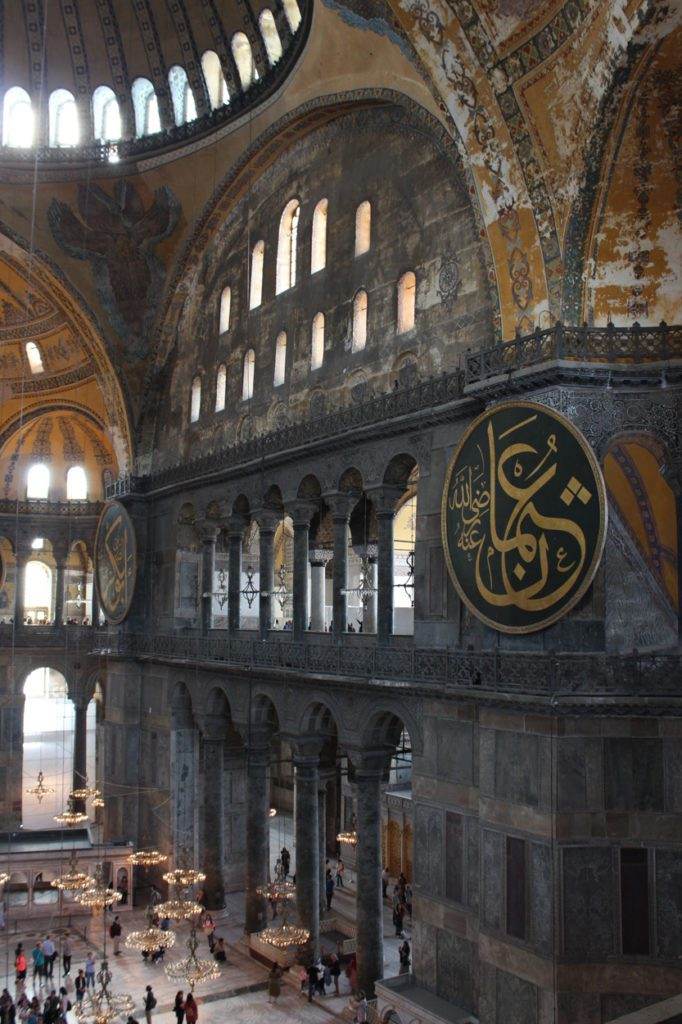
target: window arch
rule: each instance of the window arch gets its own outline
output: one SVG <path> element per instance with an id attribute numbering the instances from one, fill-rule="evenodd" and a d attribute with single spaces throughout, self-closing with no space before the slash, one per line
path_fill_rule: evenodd
<path id="1" fill-rule="evenodd" d="M 216 381 L 215 412 L 220 412 L 225 409 L 226 401 L 227 373 L 225 364 L 220 364 L 217 371 Z"/>
<path id="2" fill-rule="evenodd" d="M 354 298 L 353 315 L 352 350 L 359 351 L 365 348 L 367 336 L 367 318 L 368 298 L 366 290 L 359 290 Z"/>
<path id="3" fill-rule="evenodd" d="M 34 119 L 30 96 L 23 88 L 15 86 L 7 90 L 4 97 L 3 108 L 3 128 L 2 139 L 3 145 L 18 148 L 29 148 L 33 145 Z"/>
<path id="4" fill-rule="evenodd" d="M 198 375 L 193 378 L 191 389 L 190 408 L 190 422 L 193 423 L 199 420 L 201 409 L 201 379 Z"/>
<path id="5" fill-rule="evenodd" d="M 173 106 L 175 125 L 179 126 L 196 119 L 197 115 L 196 107 L 193 93 L 188 80 L 186 70 L 181 65 L 173 65 L 168 72 L 168 82 Z"/>
<path id="6" fill-rule="evenodd" d="M 49 124 L 49 145 L 55 147 L 73 147 L 78 145 L 79 139 L 79 133 L 78 112 L 75 99 L 72 93 L 64 89 L 57 89 L 50 94 L 48 106 Z"/>
<path id="7" fill-rule="evenodd" d="M 416 277 L 413 271 L 407 271 L 400 278 L 398 282 L 397 327 L 397 333 L 402 334 L 414 328 L 415 318 L 416 288 Z"/>
<path id="8" fill-rule="evenodd" d="M 255 366 L 255 353 L 253 349 L 249 349 L 245 354 L 243 366 L 243 377 L 242 400 L 248 400 L 253 397 Z"/>
<path id="9" fill-rule="evenodd" d="M 356 211 L 355 234 L 355 257 L 359 256 L 369 251 L 371 242 L 371 206 L 370 202 L 366 200 L 359 205 Z"/>
<path id="10" fill-rule="evenodd" d="M 47 499 L 49 495 L 50 477 L 50 472 L 48 466 L 43 463 L 35 463 L 28 469 L 27 480 L 26 495 L 27 499 Z"/>
<path id="11" fill-rule="evenodd" d="M 250 296 L 249 309 L 255 309 L 261 304 L 262 298 L 263 272 L 264 264 L 265 242 L 261 240 L 255 244 L 252 252 L 251 267 Z"/>
<path id="12" fill-rule="evenodd" d="M 299 6 L 296 0 L 283 0 L 283 5 L 286 17 L 292 32 L 295 33 L 300 25 L 302 18 Z"/>
<path id="13" fill-rule="evenodd" d="M 275 387 L 283 384 L 285 380 L 286 366 L 286 361 L 287 339 L 286 333 L 283 331 L 278 334 L 276 341 L 274 373 L 273 384 Z"/>
<path id="14" fill-rule="evenodd" d="M 326 244 L 327 228 L 328 200 L 324 198 L 317 203 L 313 214 L 311 248 L 311 274 L 315 274 L 326 267 Z"/>
<path id="15" fill-rule="evenodd" d="M 161 128 L 158 101 L 152 84 L 147 78 L 138 78 L 133 83 L 131 91 L 135 116 L 136 136 L 141 137 L 158 132 Z"/>
<path id="16" fill-rule="evenodd" d="M 225 286 L 221 293 L 220 304 L 219 327 L 219 333 L 221 334 L 228 330 L 230 326 L 231 302 L 231 287 Z"/>
<path id="17" fill-rule="evenodd" d="M 316 370 L 322 366 L 324 357 L 324 340 L 325 318 L 323 312 L 318 312 L 313 319 L 312 324 L 311 349 L 311 370 Z"/>
<path id="18" fill-rule="evenodd" d="M 243 32 L 238 32 L 233 36 L 231 44 L 233 56 L 236 64 L 242 88 L 246 90 L 250 87 L 254 80 L 254 74 L 255 68 L 251 46 L 247 37 Z"/>
<path id="19" fill-rule="evenodd" d="M 38 374 L 44 372 L 44 367 L 40 350 L 37 344 L 32 341 L 28 341 L 25 346 L 25 350 L 29 365 L 32 374 Z"/>
<path id="20" fill-rule="evenodd" d="M 229 92 L 219 57 L 215 51 L 208 50 L 203 53 L 201 61 L 203 73 L 212 109 L 216 109 L 221 106 L 229 104 L 230 99 Z"/>
<path id="21" fill-rule="evenodd" d="M 114 92 L 110 87 L 103 85 L 96 88 L 93 93 L 92 104 L 94 131 L 95 138 L 103 142 L 120 140 L 122 133 L 120 111 L 118 101 Z"/>
<path id="22" fill-rule="evenodd" d="M 278 241 L 276 277 L 276 295 L 294 286 L 296 282 L 297 237 L 300 208 L 298 200 L 292 199 L 287 204 L 282 213 L 280 221 Z"/>
<path id="23" fill-rule="evenodd" d="M 87 500 L 87 477 L 84 468 L 78 464 L 69 468 L 66 479 L 66 492 L 67 500 Z"/>
<path id="24" fill-rule="evenodd" d="M 270 65 L 273 66 L 281 59 L 283 51 L 281 41 L 272 12 L 266 8 L 261 11 L 259 18 L 259 25 L 265 46 Z"/>

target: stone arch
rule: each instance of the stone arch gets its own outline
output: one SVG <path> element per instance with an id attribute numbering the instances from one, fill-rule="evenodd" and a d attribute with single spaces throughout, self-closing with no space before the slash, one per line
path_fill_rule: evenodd
<path id="1" fill-rule="evenodd" d="M 315 501 L 319 499 L 321 495 L 321 486 L 317 477 L 313 474 L 309 473 L 301 480 L 298 486 L 296 495 L 298 499 L 311 501 Z"/>
<path id="2" fill-rule="evenodd" d="M 176 681 L 170 694 L 168 705 L 170 712 L 171 724 L 171 728 L 194 726 L 193 704 L 191 694 L 186 684 L 182 681 Z"/>
<path id="3" fill-rule="evenodd" d="M 388 485 L 406 489 L 409 483 L 411 476 L 416 468 L 418 471 L 418 464 L 417 460 L 413 455 L 406 453 L 401 453 L 393 456 L 388 463 L 384 471 L 383 479 L 383 483 Z"/>
<path id="4" fill-rule="evenodd" d="M 354 467 L 348 467 L 339 475 L 337 487 L 339 492 L 357 495 L 359 497 L 364 488 L 363 476 L 360 470 Z"/>
<path id="5" fill-rule="evenodd" d="M 361 737 L 361 747 L 369 749 L 388 749 L 396 746 L 404 728 L 409 735 L 413 753 L 421 754 L 423 741 L 422 731 L 417 718 L 403 702 L 394 703 L 386 701 L 372 708 L 362 707 L 364 725 L 359 724 L 359 733 Z"/>
<path id="6" fill-rule="evenodd" d="M 326 693 L 323 698 L 317 698 L 308 701 L 298 718 L 298 732 L 305 734 L 312 734 L 329 737 L 337 736 L 341 729 L 343 721 L 341 710 L 337 702 Z"/>

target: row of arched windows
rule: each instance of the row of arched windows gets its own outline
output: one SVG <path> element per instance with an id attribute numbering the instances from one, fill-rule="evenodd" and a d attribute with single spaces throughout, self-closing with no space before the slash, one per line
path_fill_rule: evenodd
<path id="1" fill-rule="evenodd" d="M 30 466 L 27 474 L 26 497 L 30 500 L 48 500 L 51 478 L 49 467 L 44 463 L 35 463 Z M 67 500 L 87 500 L 88 492 L 87 476 L 84 468 L 78 464 L 69 468 L 66 475 L 66 494 Z"/>
<path id="2" fill-rule="evenodd" d="M 15 85 L 6 91 L 3 103 L 2 145 L 27 149 L 34 144 L 34 112 L 31 98 L 25 89 Z M 80 145 L 81 137 L 78 109 L 74 95 L 66 89 L 57 89 L 50 94 L 48 104 L 48 144 L 52 147 L 72 147 Z M 92 98 L 93 137 L 100 142 L 116 142 L 122 138 L 122 124 L 118 100 L 110 86 L 102 85 L 95 89 Z M 135 122 L 135 133 L 138 138 L 161 131 L 161 125 L 157 95 L 152 84 L 147 78 L 139 77 L 132 83 L 131 92 Z M 185 68 L 174 64 L 167 74 L 175 123 L 178 127 L 197 118 L 196 102 Z M 210 50 L 204 53 L 201 60 L 203 76 L 211 108 L 215 109 L 230 104 L 230 95 L 218 54 Z M 231 49 L 241 88 L 245 91 L 259 78 L 248 36 L 238 31 L 231 39 Z M 283 48 L 273 13 L 266 7 L 259 16 L 259 25 L 269 63 L 274 66 L 282 57 Z M 292 32 L 296 32 L 301 20 L 301 15 L 297 0 L 283 0 L 283 6 Z"/>
<path id="3" fill-rule="evenodd" d="M 416 277 L 413 271 L 407 271 L 399 278 L 397 296 L 397 334 L 412 330 L 415 320 Z M 352 351 L 356 352 L 365 349 L 367 338 L 368 293 L 362 288 L 356 294 L 353 301 L 352 336 Z M 310 369 L 314 371 L 321 368 L 324 362 L 325 342 L 325 316 L 321 311 L 316 313 L 311 322 Z M 273 387 L 279 387 L 285 382 L 286 368 L 287 336 L 285 331 L 281 331 L 276 337 Z M 250 348 L 245 354 L 242 371 L 242 401 L 253 398 L 255 368 L 255 352 Z M 223 411 L 226 405 L 227 371 L 225 364 L 219 364 L 216 377 L 215 412 Z M 197 375 L 193 379 L 190 398 L 190 423 L 198 422 L 201 413 L 202 385 L 201 377 Z M 221 302 L 221 331 L 223 327 L 223 315 L 227 317 L 225 329 L 229 326 L 229 310 L 230 298 L 229 289 L 225 289 Z"/>

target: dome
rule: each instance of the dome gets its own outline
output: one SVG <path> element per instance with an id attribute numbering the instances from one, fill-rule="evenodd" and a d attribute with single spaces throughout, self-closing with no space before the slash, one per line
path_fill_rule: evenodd
<path id="1" fill-rule="evenodd" d="M 3 73 L 1 161 L 6 164 L 34 159 L 37 147 L 43 160 L 73 163 L 94 158 L 112 162 L 170 147 L 211 132 L 261 102 L 281 84 L 300 53 L 309 25 L 311 0 L 228 0 L 219 4 L 211 0 L 186 0 L 185 5 L 150 2 L 130 4 L 127 0 L 78 0 L 48 10 L 44 26 L 37 9 L 18 0 L 8 0 L 2 7 L 5 64 Z"/>

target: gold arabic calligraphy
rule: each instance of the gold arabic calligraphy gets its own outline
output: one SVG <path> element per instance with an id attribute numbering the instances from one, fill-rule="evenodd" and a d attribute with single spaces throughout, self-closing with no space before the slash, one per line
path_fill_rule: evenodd
<path id="1" fill-rule="evenodd" d="M 487 454 L 477 443 L 475 459 L 456 470 L 448 498 L 448 508 L 458 516 L 457 547 L 470 559 L 475 557 L 475 584 L 481 598 L 489 605 L 499 608 L 513 606 L 525 612 L 538 612 L 553 607 L 568 595 L 581 575 L 587 556 L 587 541 L 582 527 L 570 517 L 544 515 L 538 506 L 544 490 L 557 474 L 561 457 L 556 433 L 547 433 L 544 452 L 526 441 L 514 439 L 513 435 L 537 421 L 536 414 L 511 425 L 496 438 L 492 419 L 487 424 Z M 573 477 L 560 495 L 568 507 L 576 497 L 584 505 L 592 498 L 589 490 Z"/>

